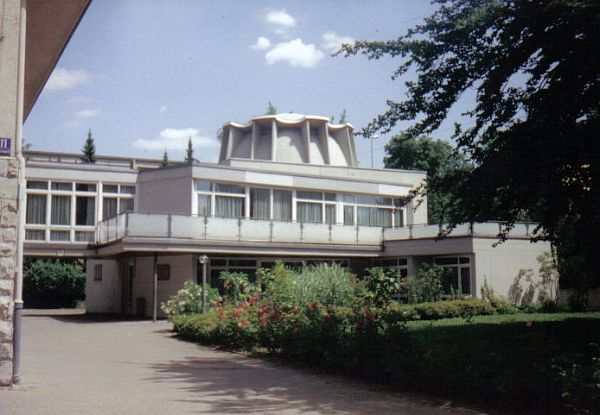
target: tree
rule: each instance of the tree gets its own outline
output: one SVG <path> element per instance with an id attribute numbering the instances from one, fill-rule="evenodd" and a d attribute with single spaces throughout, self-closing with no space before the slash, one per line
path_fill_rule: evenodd
<path id="1" fill-rule="evenodd" d="M 450 219 L 450 227 L 467 216 L 473 221 L 500 219 L 505 225 L 501 238 L 526 213 L 540 223 L 538 238 L 549 240 L 557 247 L 559 265 L 576 261 L 579 275 L 573 277 L 582 290 L 600 282 L 600 256 L 596 247 L 600 226 L 600 71 L 600 5 L 597 0 L 539 0 L 533 1 L 465 0 L 437 1 L 438 10 L 400 38 L 387 41 L 361 41 L 341 47 L 345 55 L 363 54 L 372 59 L 390 56 L 402 59 L 392 78 L 404 77 L 410 69 L 416 69 L 416 79 L 406 80 L 407 98 L 401 101 L 388 101 L 389 108 L 362 131 L 368 136 L 377 131 L 389 131 L 400 121 L 411 121 L 406 131 L 411 137 L 431 133 L 439 127 L 461 96 L 474 91 L 474 102 L 465 113 L 469 123 L 457 122 L 454 137 L 475 165 L 469 173 L 459 172 L 451 178 L 455 184 L 451 196 L 457 205 Z M 565 264 L 561 279 L 569 272 Z"/>
<path id="2" fill-rule="evenodd" d="M 74 307 L 80 301 L 85 300 L 85 293 L 86 275 L 83 267 L 74 262 L 67 260 L 62 261 L 58 260 L 45 260 L 38 259 L 27 261 L 24 268 L 24 299 L 29 307 L 40 308 L 51 308 Z"/>
<path id="3" fill-rule="evenodd" d="M 96 161 L 95 146 L 94 141 L 92 135 L 91 128 L 88 132 L 87 138 L 82 149 L 82 156 L 80 157 L 83 163 L 95 163 Z"/>
<path id="4" fill-rule="evenodd" d="M 385 168 L 412 169 L 427 171 L 427 181 L 425 187 L 419 190 L 420 195 L 427 195 L 428 222 L 441 224 L 450 219 L 446 212 L 452 204 L 452 183 L 446 183 L 448 177 L 455 175 L 457 171 L 462 170 L 469 171 L 472 167 L 463 154 L 457 151 L 447 142 L 440 140 L 435 140 L 427 136 L 421 136 L 417 138 L 401 133 L 390 140 L 385 147 L 386 155 L 384 162 Z M 460 221 L 468 221 L 468 217 L 464 217 Z"/>
<path id="5" fill-rule="evenodd" d="M 276 115 L 277 113 L 277 109 L 269 100 L 267 110 L 265 114 L 266 115 Z"/>
<path id="6" fill-rule="evenodd" d="M 169 164 L 168 154 L 166 149 L 165 148 L 163 155 L 163 157 L 161 161 L 161 167 L 167 167 Z"/>
<path id="7" fill-rule="evenodd" d="M 184 163 L 188 165 L 192 165 L 194 161 L 198 161 L 194 158 L 193 153 L 193 148 L 191 136 L 190 135 L 188 142 L 186 152 L 186 156 L 184 160 Z"/>

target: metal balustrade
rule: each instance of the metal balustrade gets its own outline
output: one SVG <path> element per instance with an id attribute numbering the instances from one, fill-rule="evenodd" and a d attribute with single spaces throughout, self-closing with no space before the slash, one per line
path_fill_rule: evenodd
<path id="1" fill-rule="evenodd" d="M 293 243 L 356 245 L 379 245 L 388 240 L 430 239 L 439 237 L 440 229 L 439 225 L 411 225 L 398 228 L 388 228 L 288 221 L 262 220 L 243 218 L 231 218 L 170 214 L 140 213 L 124 213 L 102 222 L 96 227 L 95 240 L 96 244 L 102 245 L 127 237 L 136 238 L 194 240 L 204 240 L 244 242 Z M 452 230 L 450 236 L 455 237 L 467 236 L 491 238 L 497 238 L 503 229 L 500 222 L 486 222 L 485 223 L 461 224 Z M 537 224 L 518 223 L 509 233 L 509 238 L 532 238 Z"/>

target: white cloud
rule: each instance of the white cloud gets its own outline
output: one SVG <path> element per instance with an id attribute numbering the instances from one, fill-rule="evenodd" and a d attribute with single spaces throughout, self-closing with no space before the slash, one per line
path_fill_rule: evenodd
<path id="1" fill-rule="evenodd" d="M 86 71 L 82 70 L 71 70 L 63 68 L 57 68 L 52 73 L 46 84 L 45 88 L 52 91 L 57 90 L 61 90 L 72 89 L 76 87 L 87 83 L 90 78 Z"/>
<path id="2" fill-rule="evenodd" d="M 265 37 L 261 36 L 257 39 L 257 40 L 255 44 L 251 45 L 250 48 L 256 50 L 265 50 L 270 48 L 271 47 L 271 43 L 269 39 Z"/>
<path id="3" fill-rule="evenodd" d="M 75 96 L 68 99 L 68 103 L 73 104 L 87 104 L 92 102 L 92 101 L 89 97 L 81 96 Z"/>
<path id="4" fill-rule="evenodd" d="M 162 105 L 161 107 L 160 105 L 159 112 L 161 112 L 162 113 L 167 112 L 168 108 L 164 105 Z"/>
<path id="5" fill-rule="evenodd" d="M 296 22 L 295 18 L 290 15 L 284 10 L 272 10 L 267 13 L 265 17 L 265 21 L 270 24 L 280 29 L 289 29 L 295 26 Z"/>
<path id="6" fill-rule="evenodd" d="M 98 109 L 84 109 L 77 112 L 76 115 L 77 118 L 90 118 L 94 117 L 98 115 L 99 111 Z"/>
<path id="7" fill-rule="evenodd" d="M 205 148 L 211 148 L 218 147 L 218 143 L 216 139 L 201 135 L 198 129 L 190 127 L 181 129 L 171 128 L 167 128 L 160 131 L 158 138 L 152 139 L 139 139 L 134 142 L 134 147 L 141 149 L 150 151 L 155 150 L 163 151 L 164 149 L 171 150 L 182 151 L 186 149 L 189 138 L 191 137 L 194 149 Z"/>
<path id="8" fill-rule="evenodd" d="M 332 53 L 340 49 L 342 44 L 351 44 L 355 42 L 355 39 L 347 36 L 339 36 L 334 32 L 330 31 L 323 34 L 321 47 L 327 50 Z"/>
<path id="9" fill-rule="evenodd" d="M 318 49 L 312 44 L 306 44 L 300 39 L 296 39 L 288 42 L 279 43 L 272 49 L 266 53 L 265 57 L 267 64 L 272 64 L 283 61 L 288 63 L 289 65 L 310 68 L 315 66 L 324 58 L 324 53 Z"/>

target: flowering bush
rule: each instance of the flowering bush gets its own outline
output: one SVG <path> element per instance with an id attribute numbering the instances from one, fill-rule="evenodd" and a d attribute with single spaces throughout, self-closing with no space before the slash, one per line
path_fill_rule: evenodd
<path id="1" fill-rule="evenodd" d="M 202 287 L 192 281 L 186 281 L 183 288 L 181 289 L 165 303 L 161 303 L 161 310 L 170 318 L 177 315 L 181 315 L 197 313 L 201 312 L 202 304 Z M 222 300 L 216 289 L 209 287 L 207 291 L 207 307 L 210 307 Z"/>

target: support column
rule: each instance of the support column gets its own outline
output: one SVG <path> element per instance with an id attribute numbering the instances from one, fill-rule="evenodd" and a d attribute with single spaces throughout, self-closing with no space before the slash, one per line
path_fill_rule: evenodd
<path id="1" fill-rule="evenodd" d="M 157 322 L 158 300 L 158 276 L 157 274 L 158 270 L 157 265 L 158 254 L 154 253 L 153 264 L 153 322 Z"/>

